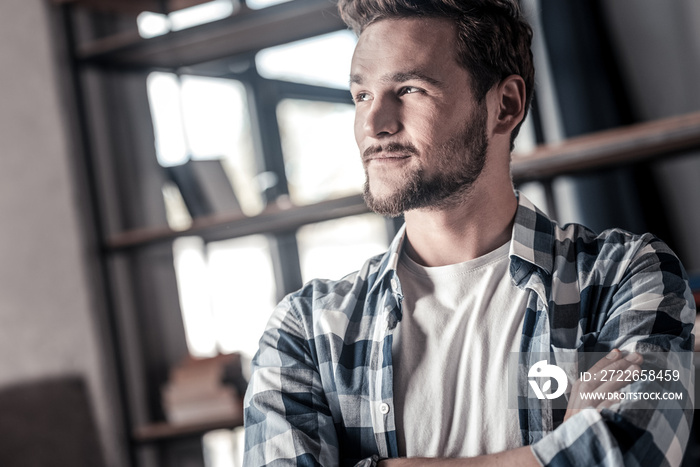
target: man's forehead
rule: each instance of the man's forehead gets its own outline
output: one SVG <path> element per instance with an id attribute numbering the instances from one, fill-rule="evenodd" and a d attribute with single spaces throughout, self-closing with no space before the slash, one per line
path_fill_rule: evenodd
<path id="1" fill-rule="evenodd" d="M 442 69 L 458 66 L 454 24 L 450 20 L 439 18 L 402 18 L 400 19 L 383 19 L 370 24 L 361 34 L 352 59 L 350 82 L 360 84 L 369 76 L 384 81 L 399 82 L 416 79 L 436 84 L 440 82 L 439 75 Z"/>
<path id="2" fill-rule="evenodd" d="M 439 44 L 445 46 L 454 44 L 456 37 L 456 27 L 453 21 L 443 18 L 423 18 L 389 18 L 376 20 L 366 27 L 359 37 L 357 47 L 362 47 L 366 45 L 370 47 L 380 47 L 384 44 L 421 45 L 426 48 Z"/>

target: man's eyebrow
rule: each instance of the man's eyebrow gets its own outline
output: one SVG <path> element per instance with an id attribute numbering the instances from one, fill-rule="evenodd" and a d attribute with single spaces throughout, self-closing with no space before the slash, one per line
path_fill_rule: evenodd
<path id="1" fill-rule="evenodd" d="M 362 75 L 358 74 L 351 74 L 350 77 L 349 83 L 352 84 L 362 84 L 363 79 Z"/>
<path id="2" fill-rule="evenodd" d="M 398 72 L 382 77 L 382 82 L 397 83 L 401 83 L 412 80 L 416 80 L 425 82 L 435 86 L 441 86 L 442 82 L 417 70 L 410 70 L 412 71 Z M 356 84 L 361 85 L 363 82 L 363 76 L 359 74 L 352 74 L 350 77 L 350 84 Z"/>
<path id="3" fill-rule="evenodd" d="M 398 72 L 388 76 L 382 79 L 385 81 L 400 83 L 412 80 L 416 80 L 425 82 L 435 86 L 440 86 L 442 83 L 438 80 L 420 71 L 416 70 L 412 70 L 405 72 Z"/>

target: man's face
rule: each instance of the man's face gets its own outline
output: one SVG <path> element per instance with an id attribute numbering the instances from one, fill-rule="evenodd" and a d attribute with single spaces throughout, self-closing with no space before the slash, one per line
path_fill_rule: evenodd
<path id="1" fill-rule="evenodd" d="M 486 133 L 486 107 L 484 102 L 477 103 L 471 90 L 469 73 L 457 63 L 455 27 L 450 21 L 436 18 L 381 20 L 367 27 L 360 37 L 352 60 L 351 73 L 351 91 L 356 104 L 354 131 L 366 174 L 365 199 L 370 208 L 383 215 L 396 216 L 407 210 L 422 208 L 437 209 L 449 205 L 470 190 L 484 166 L 488 144 Z"/>

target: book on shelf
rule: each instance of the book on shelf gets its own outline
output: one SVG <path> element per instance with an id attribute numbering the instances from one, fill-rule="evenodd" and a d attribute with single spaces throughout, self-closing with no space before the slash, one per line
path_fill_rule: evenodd
<path id="1" fill-rule="evenodd" d="M 241 389 L 231 382 L 231 372 L 236 372 L 236 368 L 240 369 L 240 354 L 230 354 L 207 358 L 196 358 L 188 357 L 170 371 L 168 382 L 161 388 L 161 395 L 164 413 L 168 422 L 176 425 L 205 423 L 223 420 L 237 420 L 242 419 L 242 394 Z"/>

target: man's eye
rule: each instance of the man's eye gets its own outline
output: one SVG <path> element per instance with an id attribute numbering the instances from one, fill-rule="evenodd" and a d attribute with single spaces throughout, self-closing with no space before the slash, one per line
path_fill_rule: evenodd
<path id="1" fill-rule="evenodd" d="M 413 87 L 408 86 L 401 89 L 400 94 L 400 95 L 416 93 L 422 92 L 421 88 Z"/>
<path id="2" fill-rule="evenodd" d="M 366 101 L 370 99 L 370 97 L 368 93 L 358 93 L 353 98 L 356 103 Z"/>

